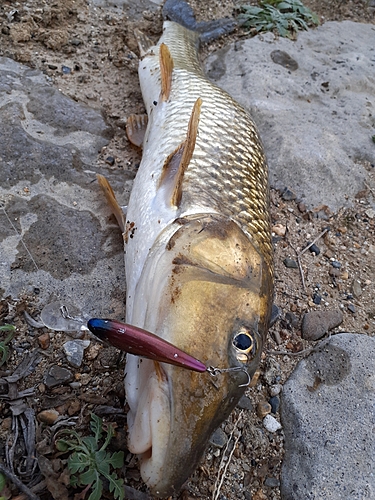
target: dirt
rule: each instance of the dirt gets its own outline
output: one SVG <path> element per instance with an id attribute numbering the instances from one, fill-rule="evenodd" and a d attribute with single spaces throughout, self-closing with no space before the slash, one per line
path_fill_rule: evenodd
<path id="1" fill-rule="evenodd" d="M 368 201 L 375 195 L 369 188 L 358 194 L 353 207 L 332 215 L 325 206 L 309 212 L 294 200 L 286 201 L 280 192 L 271 191 L 271 214 L 274 227 L 276 286 L 275 302 L 280 309 L 280 318 L 270 330 L 258 379 L 246 393 L 254 409 L 236 409 L 222 428 L 227 437 L 233 433 L 227 454 L 233 449 L 219 497 L 225 499 L 280 500 L 278 483 L 283 453 L 283 431 L 272 434 L 264 431 L 259 404 L 270 399 L 271 375 L 276 373 L 276 382 L 283 384 L 302 355 L 292 356 L 316 344 L 301 339 L 301 324 L 304 313 L 313 310 L 342 310 L 344 319 L 342 324 L 332 332 L 349 331 L 373 336 L 375 332 L 374 276 L 375 238 L 375 220 Z M 0 324 L 10 323 L 18 329 L 6 362 L 1 368 L 3 378 L 13 374 L 17 366 L 31 353 L 41 359 L 30 359 L 31 367 L 18 382 L 1 383 L 0 406 L 0 453 L 4 461 L 6 440 L 11 448 L 15 474 L 42 499 L 82 498 L 69 484 L 65 455 L 55 450 L 53 436 L 56 428 L 41 421 L 42 410 L 55 410 L 64 426 L 73 423 L 77 432 L 88 433 L 91 410 L 117 425 L 117 435 L 110 447 L 111 451 L 126 449 L 124 395 L 122 377 L 125 361 L 116 350 L 91 344 L 85 352 L 83 364 L 78 369 L 68 365 L 61 346 L 67 339 L 66 334 L 32 326 L 25 320 L 24 311 L 37 318 L 41 308 L 36 295 L 0 302 Z M 140 152 L 129 145 L 124 130 L 125 119 L 129 114 L 144 112 L 137 74 L 138 59 L 133 30 L 136 25 L 156 40 L 161 32 L 162 22 L 159 10 L 145 11 L 136 19 L 120 8 L 101 8 L 83 0 L 67 0 L 57 3 L 40 0 L 23 0 L 16 2 L 3 0 L 0 6 L 0 54 L 43 71 L 62 92 L 74 99 L 103 110 L 115 133 L 111 143 L 99 154 L 98 163 L 103 163 L 109 155 L 115 159 L 114 167 L 135 172 L 140 160 Z M 225 450 L 210 445 L 202 462 L 177 498 L 211 498 L 217 477 L 224 477 L 219 467 Z M 360 22 L 374 22 L 374 8 L 365 0 L 341 1 L 311 0 L 304 2 L 319 15 L 321 21 L 349 19 Z M 192 5 L 199 20 L 232 14 L 236 2 L 213 0 L 202 2 L 192 0 Z M 134 456 L 126 452 L 122 476 L 129 487 L 145 492 Z M 71 382 L 47 388 L 45 376 L 52 365 L 67 368 L 71 374 Z M 308 243 L 316 239 L 319 255 L 307 251 L 300 256 L 301 269 L 287 268 L 283 262 L 287 256 L 295 260 Z M 2 495 L 8 498 L 27 498 L 17 495 L 18 487 L 9 482 Z M 39 468 L 25 461 L 30 446 L 34 450 L 35 440 Z M 30 407 L 36 414 L 36 438 L 32 435 L 30 422 L 25 416 Z M 204 49 L 203 55 L 229 41 L 225 38 Z M 15 399 L 14 394 L 33 388 L 32 396 Z M 368 164 L 369 178 L 374 183 L 374 167 Z M 276 350 L 290 353 L 278 356 L 268 352 Z M 243 35 L 239 32 L 229 36 L 230 40 Z M 332 261 L 340 262 L 341 268 L 333 268 Z M 107 491 L 102 498 L 112 498 Z"/>

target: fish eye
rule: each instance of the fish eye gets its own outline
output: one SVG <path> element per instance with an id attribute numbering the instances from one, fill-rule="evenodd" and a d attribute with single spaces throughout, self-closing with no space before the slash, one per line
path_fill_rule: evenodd
<path id="1" fill-rule="evenodd" d="M 255 339 L 253 335 L 249 330 L 245 328 L 241 328 L 234 336 L 232 343 L 235 348 L 237 352 L 237 358 L 239 361 L 246 362 L 252 357 L 256 350 L 256 343 Z"/>

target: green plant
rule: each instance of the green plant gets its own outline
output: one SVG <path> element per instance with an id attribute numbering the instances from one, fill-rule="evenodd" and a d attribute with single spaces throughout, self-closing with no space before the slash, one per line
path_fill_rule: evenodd
<path id="1" fill-rule="evenodd" d="M 0 362 L 0 366 L 1 366 L 7 361 L 9 353 L 9 348 L 8 344 L 13 338 L 15 330 L 16 330 L 14 326 L 9 324 L 4 324 L 6 325 L 0 326 L 0 332 L 9 332 L 9 333 L 4 340 L 0 342 L 0 355 L 1 357 Z"/>
<path id="2" fill-rule="evenodd" d="M 260 7 L 248 5 L 244 5 L 240 8 L 242 12 L 239 16 L 239 20 L 245 28 L 250 28 L 255 29 L 256 33 L 263 31 L 269 31 L 276 30 L 280 36 L 292 38 L 298 30 L 302 29 L 307 30 L 309 26 L 318 25 L 319 21 L 318 16 L 308 8 L 304 6 L 300 0 L 269 0 L 260 2 Z"/>
<path id="3" fill-rule="evenodd" d="M 91 413 L 91 419 L 90 426 L 93 436 L 81 437 L 76 431 L 65 429 L 58 434 L 70 436 L 64 439 L 59 438 L 56 442 L 56 446 L 58 450 L 63 452 L 72 451 L 68 459 L 68 468 L 71 474 L 70 482 L 73 487 L 79 487 L 90 486 L 92 490 L 88 500 L 99 500 L 102 498 L 103 484 L 102 477 L 106 478 L 109 483 L 109 489 L 115 499 L 124 500 L 124 484 L 123 479 L 118 478 L 116 472 L 110 472 L 110 468 L 117 469 L 122 467 L 124 463 L 124 453 L 120 451 L 112 454 L 105 450 L 115 433 L 113 425 L 108 425 L 104 439 L 104 443 L 100 446 L 99 442 L 103 441 L 103 420 Z"/>

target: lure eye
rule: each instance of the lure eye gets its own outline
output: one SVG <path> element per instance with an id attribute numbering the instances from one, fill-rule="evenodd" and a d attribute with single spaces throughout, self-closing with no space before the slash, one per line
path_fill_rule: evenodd
<path id="1" fill-rule="evenodd" d="M 238 332 L 236 333 L 233 339 L 233 345 L 237 352 L 237 357 L 239 361 L 246 362 L 252 357 L 253 353 L 256 349 L 256 343 L 254 337 L 250 331 L 244 328 L 243 328 Z"/>

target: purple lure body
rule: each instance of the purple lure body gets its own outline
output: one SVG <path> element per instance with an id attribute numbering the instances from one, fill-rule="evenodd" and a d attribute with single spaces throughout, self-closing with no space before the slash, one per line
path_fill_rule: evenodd
<path id="1" fill-rule="evenodd" d="M 154 334 L 140 328 L 113 320 L 93 318 L 88 321 L 87 325 L 90 331 L 96 336 L 103 340 L 107 340 L 112 345 L 128 353 L 161 362 L 174 365 L 199 372 L 204 372 L 208 369 L 203 363 Z"/>

